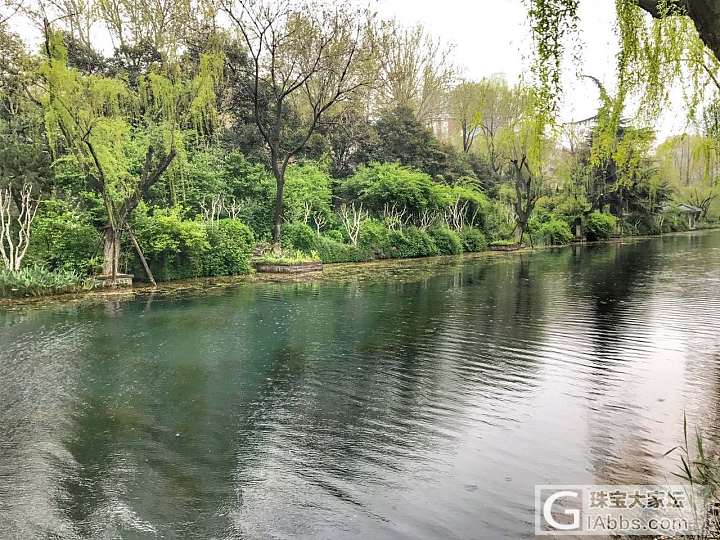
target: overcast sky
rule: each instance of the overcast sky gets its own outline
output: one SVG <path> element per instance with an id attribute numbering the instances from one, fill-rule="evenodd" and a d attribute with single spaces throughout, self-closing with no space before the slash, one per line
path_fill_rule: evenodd
<path id="1" fill-rule="evenodd" d="M 464 77 L 476 80 L 496 74 L 503 74 L 512 84 L 529 73 L 531 48 L 526 6 L 523 0 L 356 0 L 362 5 L 369 5 L 385 18 L 393 17 L 408 25 L 420 23 L 433 35 L 454 46 L 453 58 Z M 580 5 L 580 29 L 578 47 L 582 59 L 579 65 L 569 60 L 565 65 L 563 85 L 565 91 L 561 111 L 562 121 L 580 120 L 595 115 L 599 103 L 598 90 L 590 80 L 578 77 L 578 73 L 586 73 L 601 79 L 608 89 L 614 88 L 617 41 L 614 28 L 615 0 L 581 0 Z M 687 129 L 686 115 L 680 98 L 673 107 L 669 107 L 657 126 L 659 141 L 671 134 L 681 133 Z M 15 19 L 15 30 L 28 37 L 38 32 L 30 30 L 25 21 Z"/>
<path id="2" fill-rule="evenodd" d="M 381 15 L 395 18 L 408 24 L 421 23 L 432 33 L 455 46 L 454 57 L 467 78 L 477 79 L 498 73 L 503 73 L 510 82 L 516 82 L 523 73 L 528 74 L 530 62 L 530 41 L 526 7 L 523 0 L 375 0 L 374 6 Z M 594 115 L 599 104 L 598 90 L 589 80 L 577 77 L 577 73 L 587 73 L 600 79 L 609 89 L 615 85 L 615 58 L 618 48 L 614 27 L 615 0 L 582 0 L 580 4 L 581 27 L 579 48 L 582 60 L 578 67 L 570 60 L 565 67 L 564 85 L 565 93 L 562 109 L 562 121 L 579 120 Z M 659 138 L 685 130 L 687 117 L 679 104 L 662 117 L 658 129 Z"/>

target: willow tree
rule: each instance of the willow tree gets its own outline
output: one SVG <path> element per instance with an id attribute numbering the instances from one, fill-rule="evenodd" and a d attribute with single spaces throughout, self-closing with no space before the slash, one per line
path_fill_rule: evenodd
<path id="1" fill-rule="evenodd" d="M 38 67 L 34 98 L 42 106 L 49 142 L 56 152 L 70 152 L 86 174 L 91 188 L 103 203 L 107 220 L 104 233 L 104 251 L 103 274 L 114 282 L 119 270 L 121 240 L 127 232 L 143 260 L 129 226 L 133 212 L 151 188 L 163 175 L 178 154 L 178 146 L 182 140 L 181 130 L 193 124 L 203 123 L 214 116 L 215 88 L 222 65 L 222 59 L 210 54 L 203 56 L 198 74 L 193 79 L 183 74 L 179 66 L 146 74 L 137 89 L 129 87 L 123 79 L 84 74 L 68 66 L 67 53 L 60 34 L 55 32 L 46 24 L 45 57 Z"/>
<path id="2" fill-rule="evenodd" d="M 365 33 L 369 21 L 363 13 L 342 2 L 331 9 L 309 2 L 249 0 L 223 0 L 223 9 L 234 23 L 246 46 L 249 61 L 239 69 L 248 69 L 248 76 L 240 79 L 244 87 L 240 89 L 252 106 L 254 121 L 268 152 L 270 166 L 276 181 L 276 192 L 272 236 L 275 249 L 279 251 L 282 235 L 285 173 L 289 164 L 305 147 L 335 106 L 352 98 L 355 93 L 369 84 L 369 72 L 364 68 L 367 57 Z"/>
<path id="3" fill-rule="evenodd" d="M 691 118 L 708 97 L 707 90 L 720 91 L 720 0 L 615 0 L 619 45 L 619 53 L 617 57 L 617 93 L 604 106 L 603 114 L 599 118 L 600 128 L 598 160 L 613 151 L 615 134 L 629 99 L 634 96 L 640 103 L 639 116 L 645 121 L 654 119 L 668 102 L 670 89 L 676 84 L 684 85 Z M 526 0 L 532 29 L 535 48 L 534 72 L 549 118 L 555 113 L 561 90 L 561 64 L 570 39 L 577 31 L 580 0 Z"/>
<path id="4" fill-rule="evenodd" d="M 505 157 L 504 174 L 512 187 L 513 194 L 512 203 L 516 221 L 515 234 L 518 243 L 522 243 L 531 216 L 537 202 L 543 193 L 548 164 L 549 151 L 553 146 L 550 139 L 542 106 L 538 104 L 541 96 L 536 89 L 519 86 L 513 89 L 512 96 L 514 113 L 510 118 L 509 123 L 500 131 L 500 143 Z"/>

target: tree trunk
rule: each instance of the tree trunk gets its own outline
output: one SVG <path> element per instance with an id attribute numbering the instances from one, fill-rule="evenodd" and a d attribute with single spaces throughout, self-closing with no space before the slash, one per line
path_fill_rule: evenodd
<path id="1" fill-rule="evenodd" d="M 114 280 L 118 274 L 120 245 L 120 232 L 115 229 L 112 225 L 108 224 L 105 230 L 104 247 L 103 276 L 109 276 Z"/>
<path id="2" fill-rule="evenodd" d="M 283 216 L 284 192 L 284 172 L 277 167 L 273 167 L 273 171 L 276 179 L 277 188 L 275 202 L 273 228 L 272 232 L 273 250 L 277 253 L 279 253 L 281 249 Z"/>
<path id="3" fill-rule="evenodd" d="M 154 278 L 154 276 L 149 266 L 142 250 L 135 236 L 132 231 L 128 228 L 128 234 L 139 257 L 142 265 L 147 276 L 153 287 L 157 287 L 157 284 Z"/>

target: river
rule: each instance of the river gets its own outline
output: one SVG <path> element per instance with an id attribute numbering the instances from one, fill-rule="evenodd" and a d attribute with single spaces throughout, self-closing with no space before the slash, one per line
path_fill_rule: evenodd
<path id="1" fill-rule="evenodd" d="M 445 264 L 419 275 L 404 271 L 378 273 L 375 279 L 237 285 L 219 291 L 0 311 L 0 538 L 236 538 L 411 539 L 530 538 L 533 533 L 533 485 L 543 483 L 642 483 L 667 480 L 678 460 L 663 453 L 680 442 L 684 412 L 713 439 L 720 424 L 720 233 L 710 232 L 612 244 L 493 256 Z"/>

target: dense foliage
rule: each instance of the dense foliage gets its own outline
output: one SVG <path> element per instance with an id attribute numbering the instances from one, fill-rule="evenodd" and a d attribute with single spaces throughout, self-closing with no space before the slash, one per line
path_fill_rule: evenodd
<path id="1" fill-rule="evenodd" d="M 649 115 L 625 121 L 623 104 L 642 82 L 630 72 L 639 68 L 655 90 L 647 99 L 662 103 L 656 88 L 668 82 L 681 61 L 678 51 L 698 61 L 707 54 L 697 39 L 684 45 L 672 41 L 690 30 L 686 22 L 656 21 L 658 43 L 651 43 L 651 30 L 628 2 L 618 2 L 623 77 L 616 95 L 610 95 L 598 80 L 602 98 L 594 120 L 560 128 L 552 122 L 560 82 L 558 75 L 565 37 L 575 31 L 577 1 L 531 2 L 530 14 L 539 58 L 535 86 L 511 85 L 499 77 L 478 81 L 457 80 L 448 49 L 419 27 L 407 29 L 356 10 L 308 17 L 301 5 L 281 14 L 274 2 L 254 4 L 240 14 L 230 1 L 195 13 L 182 3 L 169 7 L 172 19 L 190 22 L 159 33 L 146 5 L 138 6 L 139 17 L 94 10 L 71 11 L 58 2 L 42 25 L 42 47 L 36 52 L 0 23 L 0 205 L 9 235 L 1 235 L 3 249 L 10 250 L 7 238 L 30 238 L 23 262 L 28 274 L 4 274 L 6 295 L 16 281 L 37 279 L 38 289 L 65 290 L 96 274 L 132 273 L 140 279 L 154 278 L 164 280 L 250 273 L 254 252 L 279 259 L 343 262 L 402 257 L 421 257 L 483 251 L 490 245 L 564 245 L 576 240 L 597 240 L 619 235 L 669 232 L 714 222 L 718 203 L 720 105 L 706 106 L 698 134 L 673 136 L 657 146 Z M 99 24 L 118 46 L 110 52 L 94 50 L 85 29 Z M 272 26 L 273 48 L 258 48 L 253 21 Z M 57 275 L 58 285 L 45 285 L 50 275 Z M 632 42 L 631 29 L 644 29 Z M 31 214 L 31 228 L 19 219 Z M 221 24 L 220 10 L 232 20 Z"/>

